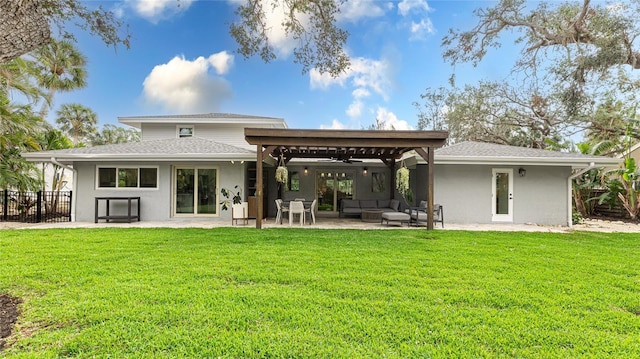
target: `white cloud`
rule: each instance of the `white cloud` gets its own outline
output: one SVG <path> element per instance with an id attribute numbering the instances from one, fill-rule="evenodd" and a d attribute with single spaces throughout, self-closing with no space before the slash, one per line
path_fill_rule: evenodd
<path id="1" fill-rule="evenodd" d="M 353 86 L 364 91 L 372 91 L 380 95 L 386 100 L 388 99 L 388 92 L 392 84 L 391 77 L 391 64 L 386 60 L 375 60 L 364 58 L 352 58 L 350 68 L 345 72 L 336 78 L 331 77 L 328 73 L 321 73 L 315 69 L 310 70 L 310 83 L 311 89 L 326 89 L 333 85 L 339 85 L 344 87 L 346 82 L 350 81 Z"/>
<path id="2" fill-rule="evenodd" d="M 232 96 L 231 85 L 224 79 L 210 74 L 208 69 L 212 68 L 218 73 L 225 73 L 228 69 L 230 60 L 225 57 L 226 51 L 205 58 L 201 56 L 193 60 L 187 60 L 182 56 L 176 56 L 167 63 L 155 66 L 145 79 L 143 85 L 143 98 L 151 104 L 162 106 L 165 110 L 176 111 L 183 113 L 218 111 L 222 102 Z M 227 59 L 222 61 L 219 59 Z"/>
<path id="3" fill-rule="evenodd" d="M 378 123 L 381 130 L 413 130 L 413 127 L 407 122 L 403 120 L 398 119 L 394 113 L 389 111 L 383 107 L 378 107 L 376 115 L 376 120 Z"/>
<path id="4" fill-rule="evenodd" d="M 357 22 L 359 19 L 369 17 L 379 17 L 384 15 L 385 11 L 374 2 L 370 0 L 347 0 L 340 6 L 340 10 L 338 14 L 338 20 L 342 20 L 346 21 Z"/>
<path id="5" fill-rule="evenodd" d="M 352 92 L 353 97 L 357 99 L 365 98 L 370 96 L 370 92 L 366 89 L 362 88 L 358 88 Z"/>
<path id="6" fill-rule="evenodd" d="M 226 52 L 228 51 L 223 51 L 218 53 L 210 55 L 208 59 L 209 62 L 213 67 L 219 75 L 223 75 L 227 73 L 233 65 L 234 60 L 234 56 Z"/>
<path id="7" fill-rule="evenodd" d="M 346 127 L 345 125 L 340 122 L 336 119 L 333 119 L 331 124 L 330 126 L 322 125 L 319 127 L 322 129 L 345 129 Z"/>
<path id="8" fill-rule="evenodd" d="M 336 77 L 332 77 L 329 73 L 322 73 L 313 67 L 310 72 L 310 85 L 311 89 L 327 89 L 333 85 L 338 85 L 342 87 L 350 76 L 349 71 L 343 72 L 340 76 Z"/>
<path id="9" fill-rule="evenodd" d="M 190 7 L 194 0 L 127 0 L 127 4 L 132 8 L 137 15 L 144 18 L 153 23 L 156 23 L 161 20 L 181 12 L 185 11 Z"/>
<path id="10" fill-rule="evenodd" d="M 398 5 L 398 9 L 399 13 L 403 16 L 407 16 L 411 12 L 415 10 L 427 12 L 432 11 L 428 4 L 426 0 L 402 0 Z"/>
<path id="11" fill-rule="evenodd" d="M 346 113 L 349 117 L 353 119 L 358 118 L 361 116 L 364 108 L 364 104 L 363 102 L 359 100 L 355 100 L 348 108 L 346 111 Z"/>
<path id="12" fill-rule="evenodd" d="M 420 23 L 411 22 L 410 30 L 411 32 L 410 40 L 420 40 L 424 39 L 427 34 L 433 34 L 435 31 L 433 24 L 431 20 L 427 18 L 426 20 L 424 19 L 421 20 Z"/>

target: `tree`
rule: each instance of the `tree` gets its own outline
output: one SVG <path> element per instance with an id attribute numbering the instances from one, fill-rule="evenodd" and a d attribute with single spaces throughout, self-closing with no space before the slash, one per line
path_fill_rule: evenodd
<path id="1" fill-rule="evenodd" d="M 445 129 L 450 132 L 449 141 L 454 142 L 469 140 L 535 148 L 546 148 L 562 141 L 572 135 L 581 124 L 570 119 L 564 112 L 559 99 L 555 94 L 544 93 L 535 86 L 514 88 L 505 83 L 481 81 L 477 86 L 467 85 L 463 89 L 451 88 L 428 89 L 422 96 L 426 103 L 420 108 L 418 129 Z"/>
<path id="2" fill-rule="evenodd" d="M 612 144 L 608 147 L 608 151 L 600 153 L 602 155 L 615 155 L 622 154 L 631 147 L 632 144 L 640 140 L 640 122 L 636 117 L 636 104 L 627 104 L 608 96 L 603 103 L 599 105 L 591 119 L 590 124 L 586 131 L 585 136 L 587 140 L 593 143 L 597 143 L 606 142 Z"/>
<path id="3" fill-rule="evenodd" d="M 521 57 L 515 64 L 515 69 L 530 74 L 538 74 L 546 63 L 544 70 L 556 78 L 556 84 L 564 84 L 563 100 L 570 114 L 585 102 L 584 89 L 589 80 L 601 87 L 604 79 L 616 77 L 615 83 L 619 90 L 635 92 L 638 85 L 625 73 L 625 68 L 635 70 L 640 69 L 640 54 L 636 40 L 640 34 L 640 23 L 636 20 L 640 12 L 640 1 L 605 3 L 592 4 L 591 0 L 584 0 L 580 3 L 563 3 L 558 5 L 541 2 L 536 9 L 529 10 L 526 0 L 500 0 L 495 6 L 474 11 L 480 22 L 469 31 L 451 30 L 441 43 L 445 47 L 444 58 L 455 64 L 461 62 L 470 62 L 477 65 L 491 49 L 501 46 L 500 36 L 506 32 L 515 32 L 520 34 L 515 43 L 525 43 Z"/>
<path id="4" fill-rule="evenodd" d="M 295 62 L 301 64 L 305 73 L 314 68 L 323 73 L 327 72 L 336 77 L 346 70 L 349 65 L 349 59 L 343 48 L 349 34 L 336 25 L 336 14 L 340 12 L 339 5 L 344 1 L 326 0 L 248 0 L 238 6 L 236 13 L 240 20 L 230 25 L 230 33 L 239 45 L 238 53 L 248 57 L 259 54 L 265 62 L 270 62 L 277 57 L 274 41 L 271 31 L 273 26 L 281 26 L 287 37 L 290 37 L 299 44 L 294 50 Z M 283 18 L 280 24 L 271 24 L 269 20 L 275 15 Z"/>
<path id="5" fill-rule="evenodd" d="M 113 12 L 106 10 L 100 6 L 94 9 L 90 9 L 80 0 L 2 0 L 0 4 L 0 31 L 3 35 L 0 39 L 0 63 L 6 62 L 19 57 L 51 41 L 51 27 L 57 27 L 61 36 L 68 39 L 73 39 L 73 35 L 66 29 L 66 25 L 71 24 L 100 37 L 106 45 L 116 47 L 121 44 L 128 48 L 130 37 L 129 33 L 119 34 L 124 23 L 119 20 Z"/>
<path id="6" fill-rule="evenodd" d="M 40 112 L 41 118 L 46 118 L 50 103 L 53 101 L 53 97 L 57 91 L 70 91 L 85 87 L 87 83 L 86 60 L 85 56 L 77 50 L 71 42 L 64 40 L 51 39 L 49 43 L 34 50 L 32 54 L 34 59 L 35 75 L 39 86 L 48 91 L 47 96 L 47 101 L 43 105 Z"/>
<path id="7" fill-rule="evenodd" d="M 95 133 L 91 140 L 91 144 L 95 146 L 97 145 L 116 144 L 121 143 L 136 142 L 140 141 L 140 132 L 134 129 L 127 129 L 117 126 L 111 124 L 107 124 L 103 126 L 101 131 Z"/>
<path id="8" fill-rule="evenodd" d="M 39 150 L 44 151 L 57 150 L 69 148 L 73 148 L 73 143 L 63 132 L 57 129 L 49 128 L 48 130 L 40 132 L 38 136 Z M 55 196 L 52 196 L 52 202 L 46 201 L 45 205 L 47 213 L 56 212 L 58 204 L 60 192 L 64 185 L 65 168 L 55 164 L 51 164 L 53 171 L 51 179 L 51 191 L 55 191 Z M 42 178 L 43 192 L 44 190 L 44 184 L 46 183 L 45 174 L 46 165 L 43 162 L 42 167 Z"/>
<path id="9" fill-rule="evenodd" d="M 80 145 L 81 143 L 85 143 L 96 133 L 97 115 L 90 109 L 78 104 L 64 104 L 56 113 L 57 117 L 56 122 L 59 126 L 61 130 L 69 134 L 73 140 L 74 145 Z"/>
<path id="10" fill-rule="evenodd" d="M 35 165 L 24 160 L 20 155 L 22 151 L 37 148 L 37 143 L 35 139 L 35 134 L 45 124 L 42 120 L 33 114 L 29 105 L 20 105 L 10 102 L 6 94 L 0 91 L 0 188 L 16 188 L 20 190 L 37 190 L 40 186 L 39 177 L 35 175 L 37 172 Z"/>

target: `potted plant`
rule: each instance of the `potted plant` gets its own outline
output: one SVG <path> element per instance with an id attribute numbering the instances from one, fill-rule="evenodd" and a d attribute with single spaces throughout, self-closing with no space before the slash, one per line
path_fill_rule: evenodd
<path id="1" fill-rule="evenodd" d="M 242 190 L 237 184 L 233 190 L 227 189 L 222 187 L 220 191 L 224 199 L 220 203 L 222 210 L 228 210 L 232 204 L 238 204 L 242 203 L 242 196 L 241 194 Z"/>

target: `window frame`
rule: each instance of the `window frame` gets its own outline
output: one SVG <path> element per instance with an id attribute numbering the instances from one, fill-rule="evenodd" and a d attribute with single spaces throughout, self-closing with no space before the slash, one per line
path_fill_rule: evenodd
<path id="1" fill-rule="evenodd" d="M 194 137 L 195 135 L 195 126 L 193 125 L 176 125 L 176 137 L 179 138 L 185 138 Z M 180 132 L 182 128 L 183 129 L 187 129 L 185 128 L 190 128 L 191 130 L 191 134 L 182 136 Z"/>
<path id="2" fill-rule="evenodd" d="M 95 174 L 95 189 L 98 190 L 144 190 L 142 191 L 152 190 L 154 191 L 159 189 L 159 182 L 160 173 L 159 166 L 154 166 L 116 165 L 96 165 Z M 119 169 L 137 169 L 137 187 L 119 187 Z M 115 187 L 104 187 L 100 186 L 100 169 L 108 169 L 110 168 L 114 168 L 116 173 L 115 183 Z M 155 187 L 141 187 L 141 173 L 140 169 L 156 169 L 156 183 Z"/>

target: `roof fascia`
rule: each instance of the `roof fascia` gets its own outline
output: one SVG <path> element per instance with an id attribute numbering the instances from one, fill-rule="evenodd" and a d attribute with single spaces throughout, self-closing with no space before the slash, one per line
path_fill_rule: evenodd
<path id="1" fill-rule="evenodd" d="M 77 154 L 73 155 L 65 154 L 53 154 L 39 153 L 30 155 L 24 152 L 23 157 L 29 161 L 34 162 L 50 162 L 52 157 L 55 157 L 58 161 L 75 162 L 108 161 L 146 161 L 150 160 L 157 161 L 174 161 L 183 160 L 206 161 L 227 160 L 252 161 L 256 160 L 256 154 L 217 154 L 212 156 L 211 154 L 133 154 L 124 154 L 120 155 L 114 154 Z"/>
<path id="2" fill-rule="evenodd" d="M 133 127 L 140 128 L 143 123 L 164 123 L 187 124 L 201 123 L 210 124 L 230 124 L 242 127 L 247 125 L 264 126 L 270 126 L 276 128 L 286 128 L 288 127 L 284 119 L 276 118 L 256 118 L 234 117 L 215 118 L 197 117 L 190 118 L 176 117 L 118 117 L 119 122 Z"/>
<path id="3" fill-rule="evenodd" d="M 524 164 L 542 166 L 565 166 L 580 167 L 587 166 L 591 163 L 595 163 L 598 166 L 614 166 L 620 164 L 620 159 L 614 158 L 559 158 L 551 157 L 547 158 L 525 157 L 480 157 L 476 158 L 470 157 L 446 156 L 439 156 L 435 154 L 435 164 L 467 164 L 490 165 L 520 165 Z M 418 158 L 418 163 L 424 163 L 424 161 Z"/>

